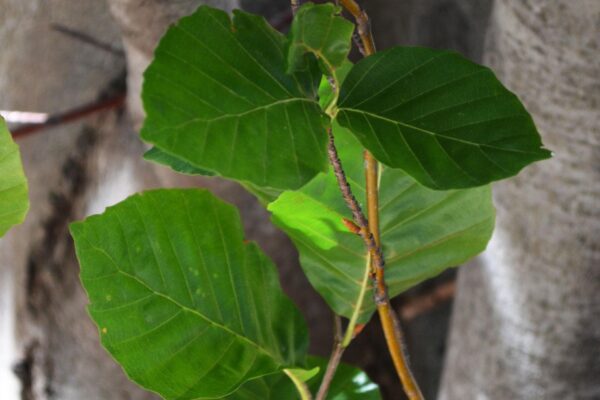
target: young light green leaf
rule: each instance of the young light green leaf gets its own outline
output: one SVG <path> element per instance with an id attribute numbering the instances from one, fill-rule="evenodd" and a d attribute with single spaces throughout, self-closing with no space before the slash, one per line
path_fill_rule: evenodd
<path id="1" fill-rule="evenodd" d="M 344 364 L 340 364 L 331 384 L 327 399 L 332 400 L 381 400 L 381 394 L 376 384 L 371 381 L 365 373 L 354 367 Z M 297 400 L 299 397 L 293 384 L 282 372 L 247 382 L 236 392 L 226 397 L 225 400 Z M 309 367 L 319 367 L 319 374 L 307 381 L 309 389 L 316 394 L 327 366 L 327 360 L 319 357 L 308 357 L 308 363 Z"/>
<path id="2" fill-rule="evenodd" d="M 13 226 L 21 223 L 24 219 L 29 208 L 28 189 L 27 182 L 22 165 L 18 146 L 13 140 L 10 133 L 7 128 L 4 120 L 0 116 L 0 238 Z"/>
<path id="3" fill-rule="evenodd" d="M 147 116 L 141 135 L 143 139 L 153 144 L 158 148 L 203 170 L 207 170 L 228 178 L 251 182 L 258 186 L 286 189 L 298 188 L 327 167 L 325 127 L 328 123 L 317 102 L 316 95 L 320 74 L 315 62 L 305 62 L 301 68 L 292 74 L 286 74 L 286 38 L 269 26 L 263 18 L 235 10 L 232 22 L 224 11 L 202 6 L 192 15 L 182 19 L 168 30 L 156 50 L 155 57 L 146 72 L 142 96 Z"/>
<path id="4" fill-rule="evenodd" d="M 103 345 L 121 365 L 132 380 L 168 399 L 220 398 L 231 393 L 248 380 L 275 373 L 286 367 L 303 366 L 307 342 L 306 326 L 299 312 L 281 290 L 274 266 L 255 244 L 244 241 L 240 219 L 236 209 L 203 190 L 156 190 L 133 196 L 115 206 L 108 208 L 105 213 L 71 225 L 71 229 L 81 267 L 81 279 L 90 299 L 89 312 L 99 328 Z"/>
<path id="5" fill-rule="evenodd" d="M 312 53 L 317 57 L 323 66 L 324 73 L 333 77 L 338 82 L 342 81 L 337 77 L 337 71 L 346 61 L 351 48 L 351 41 L 354 30 L 354 24 L 340 16 L 341 9 L 332 3 L 316 4 L 310 2 L 303 5 L 298 11 L 293 21 L 290 31 L 290 47 L 288 53 L 288 70 L 293 71 L 297 65 L 303 63 L 305 53 Z"/>
<path id="6" fill-rule="evenodd" d="M 381 238 L 386 259 L 386 280 L 392 297 L 450 267 L 459 265 L 483 250 L 491 236 L 494 224 L 494 213 L 489 186 L 466 190 L 436 191 L 423 187 L 399 169 L 383 168 L 380 189 L 380 210 Z M 309 280 L 336 313 L 351 318 L 357 303 L 366 267 L 366 252 L 362 239 L 347 229 L 342 220 L 351 216 L 339 192 L 335 178 L 332 172 L 318 176 L 300 191 L 285 192 L 269 207 L 274 223 L 288 234 L 299 250 L 301 264 Z M 348 131 L 334 124 L 336 143 L 347 177 L 358 200 L 364 204 L 365 192 L 360 144 Z M 359 322 L 366 322 L 375 308 L 370 290 L 359 312 Z"/>
<path id="7" fill-rule="evenodd" d="M 490 69 L 476 64 L 454 52 L 412 47 L 400 47 L 377 53 L 357 63 L 344 82 L 341 89 L 337 119 L 341 125 L 351 130 L 366 148 L 370 150 L 379 161 L 391 167 L 402 169 L 422 184 L 434 189 L 450 189 L 480 186 L 493 181 L 513 176 L 530 163 L 550 157 L 550 152 L 542 147 L 541 140 L 531 117 L 517 97 L 501 84 Z"/>

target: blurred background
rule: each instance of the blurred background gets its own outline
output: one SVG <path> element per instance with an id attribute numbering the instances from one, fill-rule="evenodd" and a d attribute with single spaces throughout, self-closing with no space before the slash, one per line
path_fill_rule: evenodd
<path id="1" fill-rule="evenodd" d="M 393 301 L 406 330 L 411 365 L 427 399 L 600 399 L 600 0 L 367 0 L 361 2 L 370 17 L 378 49 L 399 45 L 419 45 L 457 50 L 471 59 L 491 66 L 510 89 L 516 92 L 533 115 L 547 147 L 556 153 L 553 159 L 529 167 L 516 178 L 494 186 L 498 216 L 496 232 L 486 252 L 457 273 L 454 269 L 413 289 Z M 0 240 L 0 400 L 114 400 L 158 398 L 131 384 L 99 344 L 97 331 L 85 312 L 86 298 L 78 279 L 78 268 L 67 223 L 97 212 L 135 192 L 151 187 L 204 186 L 241 208 L 248 237 L 258 241 L 279 267 L 283 287 L 300 307 L 311 328 L 311 353 L 328 356 L 332 342 L 332 315 L 304 277 L 291 242 L 270 224 L 267 212 L 236 184 L 215 179 L 182 177 L 141 159 L 144 147 L 136 135 L 144 116 L 140 101 L 141 77 L 155 46 L 169 24 L 205 3 L 226 9 L 240 8 L 263 15 L 278 29 L 285 32 L 291 19 L 288 0 L 0 0 L 0 108 L 21 148 L 30 187 L 31 211 L 25 223 Z M 371 323 L 347 352 L 343 361 L 362 367 L 381 387 L 385 399 L 403 399 L 378 323 Z"/>

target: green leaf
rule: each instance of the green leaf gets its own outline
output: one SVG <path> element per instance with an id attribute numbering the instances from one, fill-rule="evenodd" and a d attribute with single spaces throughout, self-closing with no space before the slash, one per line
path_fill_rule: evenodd
<path id="1" fill-rule="evenodd" d="M 327 399 L 332 400 L 381 400 L 381 395 L 377 386 L 372 382 L 365 373 L 354 367 L 344 364 L 340 364 L 331 384 Z M 297 392 L 289 378 L 282 373 L 246 382 L 237 392 L 226 397 L 227 400 L 295 400 L 299 399 Z M 319 374 L 307 381 L 312 392 L 316 393 L 323 378 L 327 365 L 327 360 L 319 357 L 309 357 L 308 366 L 319 367 Z"/>
<path id="2" fill-rule="evenodd" d="M 288 70 L 294 70 L 298 64 L 302 65 L 304 61 L 303 57 L 305 53 L 313 53 L 323 65 L 324 73 L 333 77 L 339 82 L 337 78 L 337 71 L 346 61 L 351 48 L 351 41 L 354 30 L 354 24 L 339 15 L 341 11 L 340 7 L 327 3 L 317 5 L 309 2 L 303 5 L 298 11 L 293 21 L 290 31 L 290 47 L 288 53 Z"/>
<path id="3" fill-rule="evenodd" d="M 214 176 L 216 174 L 207 170 L 196 167 L 188 162 L 155 147 L 154 147 L 144 153 L 143 158 L 146 160 L 169 167 L 174 171 L 182 174 L 189 175 Z"/>
<path id="4" fill-rule="evenodd" d="M 256 185 L 282 189 L 296 189 L 327 168 L 325 128 L 329 122 L 320 109 L 316 97 L 320 74 L 315 62 L 305 62 L 304 66 L 293 74 L 286 74 L 286 38 L 269 26 L 263 18 L 235 10 L 232 22 L 224 11 L 202 6 L 192 15 L 182 19 L 168 30 L 156 50 L 154 59 L 145 73 L 142 97 L 147 116 L 141 133 L 142 138 L 162 150 L 203 170 L 208 170 L 227 178 L 250 182 Z"/>
<path id="5" fill-rule="evenodd" d="M 450 267 L 459 265 L 480 252 L 485 248 L 493 230 L 495 213 L 491 199 L 491 189 L 487 186 L 468 190 L 436 191 L 421 186 L 402 171 L 384 167 L 381 174 L 380 205 L 380 219 L 382 243 L 386 259 L 386 280 L 392 297 Z M 336 313 L 351 318 L 358 299 L 366 268 L 366 251 L 361 238 L 350 232 L 342 222 L 343 218 L 352 218 L 342 198 L 334 176 L 330 173 L 320 175 L 299 191 L 283 193 L 269 208 L 274 223 L 286 232 L 299 250 L 301 264 L 309 280 Z M 334 124 L 336 143 L 347 177 L 358 200 L 364 205 L 365 194 L 363 164 L 360 144 L 348 131 Z M 375 309 L 370 289 L 359 312 L 359 322 L 366 322 Z"/>
<path id="6" fill-rule="evenodd" d="M 327 76 L 323 76 L 320 83 L 318 91 L 319 98 L 319 102 L 321 106 L 324 110 L 337 101 L 337 93 L 333 89 L 331 84 Z M 353 63 L 347 60 L 336 70 L 336 78 L 338 82 L 343 82 L 345 78 L 353 67 Z"/>
<path id="7" fill-rule="evenodd" d="M 281 290 L 274 266 L 255 244 L 244 241 L 240 219 L 236 209 L 203 190 L 156 190 L 133 196 L 115 206 L 109 208 L 102 214 L 70 226 L 81 267 L 81 279 L 90 299 L 89 312 L 99 328 L 103 345 L 121 365 L 132 380 L 168 399 L 220 398 L 234 391 L 247 380 L 275 373 L 285 368 L 303 364 L 307 345 L 307 332 L 302 316 Z"/>
<path id="8" fill-rule="evenodd" d="M 13 140 L 2 117 L 0 117 L 0 238 L 13 226 L 21 223 L 24 219 L 29 208 L 28 190 L 26 178 L 23 169 L 18 146 Z"/>
<path id="9" fill-rule="evenodd" d="M 194 175 L 205 176 L 216 176 L 213 172 L 196 167 L 188 162 L 155 147 L 153 147 L 144 154 L 144 159 L 159 164 L 166 166 L 177 172 L 187 175 L 196 176 Z M 254 195 L 265 205 L 273 201 L 279 196 L 282 190 L 266 187 L 261 187 L 248 182 L 240 181 L 239 183 L 249 192 Z"/>
<path id="10" fill-rule="evenodd" d="M 337 119 L 341 125 L 351 130 L 366 148 L 370 150 L 379 161 L 391 167 L 403 169 L 423 185 L 436 189 L 445 189 L 474 187 L 515 175 L 524 167 L 532 162 L 550 157 L 550 152 L 542 147 L 541 140 L 531 117 L 517 97 L 501 84 L 490 69 L 476 64 L 454 52 L 423 48 L 401 47 L 377 53 L 357 63 L 344 82 L 341 89 Z"/>

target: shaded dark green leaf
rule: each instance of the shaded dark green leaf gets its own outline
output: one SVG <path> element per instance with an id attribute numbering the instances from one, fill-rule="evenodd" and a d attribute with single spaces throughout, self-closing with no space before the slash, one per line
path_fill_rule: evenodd
<path id="1" fill-rule="evenodd" d="M 144 154 L 144 159 L 152 162 L 166 166 L 172 169 L 173 171 L 188 175 L 215 176 L 214 172 L 199 168 L 186 161 L 168 153 L 156 147 L 153 147 Z"/>
<path id="2" fill-rule="evenodd" d="M 177 172 L 187 175 L 212 176 L 217 176 L 213 172 L 196 167 L 188 162 L 159 149 L 154 147 L 144 154 L 144 159 L 166 166 Z M 265 205 L 275 200 L 281 192 L 281 190 L 267 187 L 263 187 L 255 185 L 249 182 L 240 181 L 239 183 L 248 191 L 259 199 L 259 201 Z"/>
<path id="3" fill-rule="evenodd" d="M 159 44 L 153 61 L 146 71 L 142 96 L 147 116 L 141 135 L 143 139 L 153 144 L 158 148 L 200 169 L 211 171 L 221 176 L 273 188 L 292 189 L 300 187 L 318 173 L 327 169 L 325 126 L 329 123 L 317 104 L 316 93 L 321 74 L 314 64 L 307 62 L 292 74 L 286 74 L 286 38 L 269 26 L 263 18 L 239 11 L 234 12 L 233 22 L 224 11 L 204 6 L 190 16 L 184 18 L 170 28 Z"/>
<path id="4" fill-rule="evenodd" d="M 379 161 L 391 167 L 403 169 L 423 185 L 436 189 L 445 189 L 473 187 L 515 175 L 524 167 L 532 162 L 550 157 L 550 152 L 542 147 L 541 140 L 531 117 L 517 97 L 501 84 L 490 69 L 476 64 L 454 52 L 412 47 L 400 47 L 381 52 L 360 61 L 348 75 L 341 89 L 337 119 L 339 123 L 352 131 L 365 147 L 371 151 Z"/>

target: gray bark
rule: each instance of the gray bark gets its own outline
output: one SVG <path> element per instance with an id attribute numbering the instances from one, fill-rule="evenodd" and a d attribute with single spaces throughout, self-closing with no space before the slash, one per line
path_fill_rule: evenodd
<path id="1" fill-rule="evenodd" d="M 3 290 L 1 343 L 8 352 L 1 357 L 0 390 L 3 399 L 92 399 L 155 399 L 155 395 L 142 390 L 128 380 L 118 366 L 100 346 L 96 329 L 85 312 L 86 298 L 78 279 L 78 268 L 67 229 L 68 223 L 90 213 L 95 213 L 136 191 L 165 182 L 172 184 L 184 184 L 166 173 L 159 174 L 140 159 L 143 149 L 133 130 L 130 118 L 118 110 L 87 118 L 82 122 L 62 126 L 20 141 L 25 169 L 30 183 L 31 211 L 25 223 L 6 236 L 0 244 L 0 278 Z M 0 39 L 4 45 L 0 70 L 0 108 L 39 111 L 52 113 L 87 103 L 119 88 L 125 79 L 125 59 L 53 30 L 51 25 L 57 23 L 121 48 L 120 32 L 105 2 L 94 0 L 71 1 L 67 0 L 1 0 Z M 132 99 L 138 97 L 140 75 L 151 53 L 154 43 L 171 21 L 189 10 L 193 2 L 187 2 L 187 8 L 176 9 L 172 3 L 136 4 L 140 10 L 152 5 L 155 13 L 139 13 L 127 28 L 143 33 L 146 48 L 134 49 L 138 52 L 127 59 L 130 72 L 128 80 L 133 86 Z M 140 109 L 133 106 L 135 122 L 141 119 Z M 20 378 L 20 383 L 11 379 L 11 366 Z M 114 9 L 127 6 L 126 2 L 113 2 Z M 138 62 L 143 51 L 146 58 Z"/>
<path id="2" fill-rule="evenodd" d="M 455 302 L 449 348 L 440 396 L 443 400 L 474 398 L 483 399 L 600 399 L 600 217 L 600 127 L 599 123 L 600 81 L 599 39 L 600 35 L 600 3 L 592 0 L 570 1 L 501 0 L 496 2 L 486 49 L 486 60 L 498 73 L 501 79 L 520 96 L 532 113 L 547 146 L 555 152 L 554 159 L 531 166 L 516 178 L 495 186 L 495 197 L 498 213 L 496 232 L 486 252 L 474 263 L 459 272 L 459 291 Z"/>

